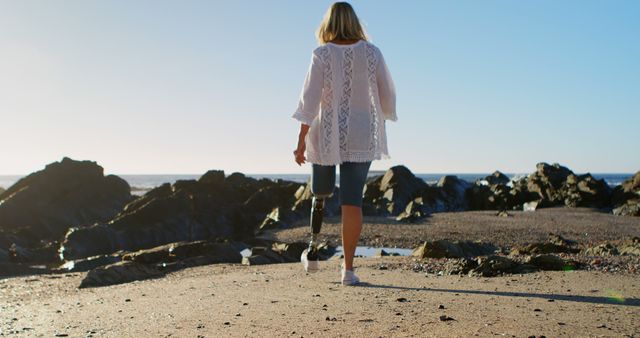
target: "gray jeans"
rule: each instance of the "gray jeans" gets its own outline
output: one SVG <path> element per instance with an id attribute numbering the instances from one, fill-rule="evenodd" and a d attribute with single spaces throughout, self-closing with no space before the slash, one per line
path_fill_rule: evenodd
<path id="1" fill-rule="evenodd" d="M 367 162 L 344 162 L 340 165 L 340 179 L 339 196 L 341 205 L 352 205 L 362 207 L 363 191 L 366 180 L 371 163 L 371 161 Z M 333 193 L 335 188 L 336 178 L 336 165 L 330 165 L 328 166 L 316 164 L 312 164 L 311 187 L 311 191 L 315 196 L 330 197 Z"/>

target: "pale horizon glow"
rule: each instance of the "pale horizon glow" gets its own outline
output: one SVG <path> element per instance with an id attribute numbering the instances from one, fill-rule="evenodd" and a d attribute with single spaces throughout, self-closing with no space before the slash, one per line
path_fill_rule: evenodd
<path id="1" fill-rule="evenodd" d="M 316 46 L 314 32 L 331 1 L 147 1 L 0 1 L 0 136 L 4 144 L 0 156 L 0 175 L 27 175 L 63 158 L 96 161 L 109 174 L 202 174 L 212 169 L 253 174 L 310 174 L 311 164 L 299 166 L 292 159 L 300 124 L 292 119 L 312 49 Z M 530 173 L 538 162 L 559 163 L 578 173 L 634 173 L 639 170 L 640 120 L 640 1 L 468 1 L 451 2 L 431 1 L 376 2 L 360 0 L 351 2 L 375 44 L 382 49 L 398 90 L 398 122 L 386 121 L 390 160 L 374 161 L 370 170 L 383 170 L 402 163 L 415 173 Z"/>

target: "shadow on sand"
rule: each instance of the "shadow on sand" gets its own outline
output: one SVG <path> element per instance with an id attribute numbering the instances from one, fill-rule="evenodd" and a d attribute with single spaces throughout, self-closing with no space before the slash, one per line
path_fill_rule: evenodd
<path id="1" fill-rule="evenodd" d="M 361 287 L 391 289 L 411 291 L 440 292 L 467 294 L 473 294 L 514 297 L 537 298 L 552 300 L 557 300 L 599 304 L 620 305 L 640 307 L 640 299 L 632 298 L 624 298 L 617 295 L 613 295 L 609 297 L 601 296 L 587 296 L 573 295 L 551 294 L 512 292 L 493 291 L 473 290 L 443 289 L 435 288 L 418 288 L 404 287 L 385 285 L 381 285 L 366 283 L 361 283 L 356 286 Z"/>

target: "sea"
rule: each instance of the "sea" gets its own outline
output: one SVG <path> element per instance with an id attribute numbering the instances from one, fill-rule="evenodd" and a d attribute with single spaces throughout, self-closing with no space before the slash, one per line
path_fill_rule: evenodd
<path id="1" fill-rule="evenodd" d="M 151 175 L 139 174 L 133 175 L 123 174 L 119 176 L 128 182 L 134 195 L 142 195 L 152 189 L 165 183 L 173 183 L 179 180 L 191 180 L 200 178 L 201 174 L 155 174 Z M 454 175 L 461 179 L 472 182 L 490 175 L 490 173 L 415 173 L 413 174 L 422 179 L 429 184 L 435 184 L 442 176 L 449 175 Z M 245 173 L 246 176 L 258 179 L 267 178 L 275 181 L 279 179 L 301 183 L 307 182 L 310 178 L 310 174 L 251 174 Z M 603 179 L 612 187 L 619 185 L 626 180 L 632 177 L 634 173 L 590 173 L 597 179 Z M 0 187 L 6 189 L 18 181 L 24 175 L 0 175 Z M 511 179 L 517 179 L 522 177 L 526 177 L 529 173 L 504 173 Z M 382 175 L 386 171 L 378 171 L 371 170 L 368 177 Z M 336 185 L 339 186 L 339 171 L 336 174 Z"/>

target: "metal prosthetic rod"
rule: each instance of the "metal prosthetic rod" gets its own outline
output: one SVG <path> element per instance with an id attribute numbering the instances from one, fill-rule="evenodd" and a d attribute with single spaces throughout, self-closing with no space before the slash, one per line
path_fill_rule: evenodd
<path id="1" fill-rule="evenodd" d="M 324 202 L 325 198 L 321 196 L 313 196 L 312 200 L 311 217 L 310 221 L 312 233 L 311 240 L 309 244 L 308 252 L 307 256 L 308 260 L 318 260 L 318 236 L 321 230 L 323 220 L 324 212 Z"/>

